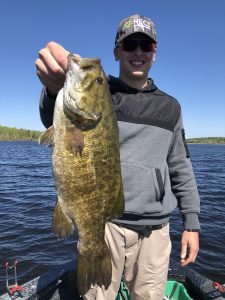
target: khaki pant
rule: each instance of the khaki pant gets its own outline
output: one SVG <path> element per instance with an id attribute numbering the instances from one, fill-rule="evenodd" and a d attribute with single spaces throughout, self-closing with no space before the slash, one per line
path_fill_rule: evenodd
<path id="1" fill-rule="evenodd" d="M 105 230 L 105 238 L 111 254 L 112 262 L 112 282 L 106 291 L 103 287 L 94 286 L 83 296 L 84 300 L 115 300 L 117 295 L 122 275 L 124 272 L 124 278 L 131 295 L 131 300 L 162 300 L 166 283 L 168 270 L 169 260 L 171 249 L 171 244 L 169 234 L 169 224 L 161 229 L 152 231 L 149 237 L 143 237 L 135 231 L 107 222 Z"/>

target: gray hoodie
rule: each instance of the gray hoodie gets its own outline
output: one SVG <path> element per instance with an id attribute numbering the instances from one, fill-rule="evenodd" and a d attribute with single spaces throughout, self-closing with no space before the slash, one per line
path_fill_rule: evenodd
<path id="1" fill-rule="evenodd" d="M 132 228 L 145 225 L 156 225 L 168 222 L 171 212 L 178 206 L 182 215 L 185 229 L 200 229 L 198 217 L 200 201 L 188 150 L 185 139 L 180 106 L 176 99 L 159 90 L 150 78 L 148 86 L 141 90 L 137 90 L 128 86 L 117 78 L 109 76 L 109 85 L 118 121 L 120 145 L 121 167 L 125 196 L 125 211 L 121 218 L 114 220 L 115 223 L 131 225 Z M 54 99 L 49 98 L 45 89 L 43 89 L 40 104 L 40 111 L 42 122 L 48 128 L 52 123 L 54 107 Z"/>

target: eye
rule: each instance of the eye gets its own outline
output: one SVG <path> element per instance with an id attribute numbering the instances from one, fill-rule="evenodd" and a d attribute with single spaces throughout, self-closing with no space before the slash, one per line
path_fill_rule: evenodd
<path id="1" fill-rule="evenodd" d="M 99 85 L 102 85 L 103 83 L 103 78 L 102 77 L 98 77 L 97 76 L 96 81 Z"/>

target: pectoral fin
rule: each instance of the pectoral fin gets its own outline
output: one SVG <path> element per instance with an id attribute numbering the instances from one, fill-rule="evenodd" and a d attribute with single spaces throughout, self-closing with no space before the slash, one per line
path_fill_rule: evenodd
<path id="1" fill-rule="evenodd" d="M 83 135 L 82 131 L 74 126 L 69 126 L 71 127 L 67 127 L 66 138 L 67 149 L 70 151 L 75 153 L 80 156 L 82 155 L 82 153 L 84 145 Z"/>
<path id="2" fill-rule="evenodd" d="M 53 146 L 54 142 L 54 127 L 52 126 L 50 127 L 44 132 L 40 135 L 38 142 L 40 145 Z"/>

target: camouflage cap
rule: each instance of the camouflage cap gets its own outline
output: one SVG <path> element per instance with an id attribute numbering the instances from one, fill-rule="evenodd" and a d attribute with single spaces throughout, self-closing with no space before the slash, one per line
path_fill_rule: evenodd
<path id="1" fill-rule="evenodd" d="M 119 25 L 116 36 L 115 43 L 116 45 L 124 39 L 130 35 L 137 32 L 143 33 L 150 37 L 153 41 L 155 43 L 157 43 L 157 39 L 155 26 L 151 19 L 137 14 L 135 15 L 130 16 L 127 18 L 123 19 Z"/>

